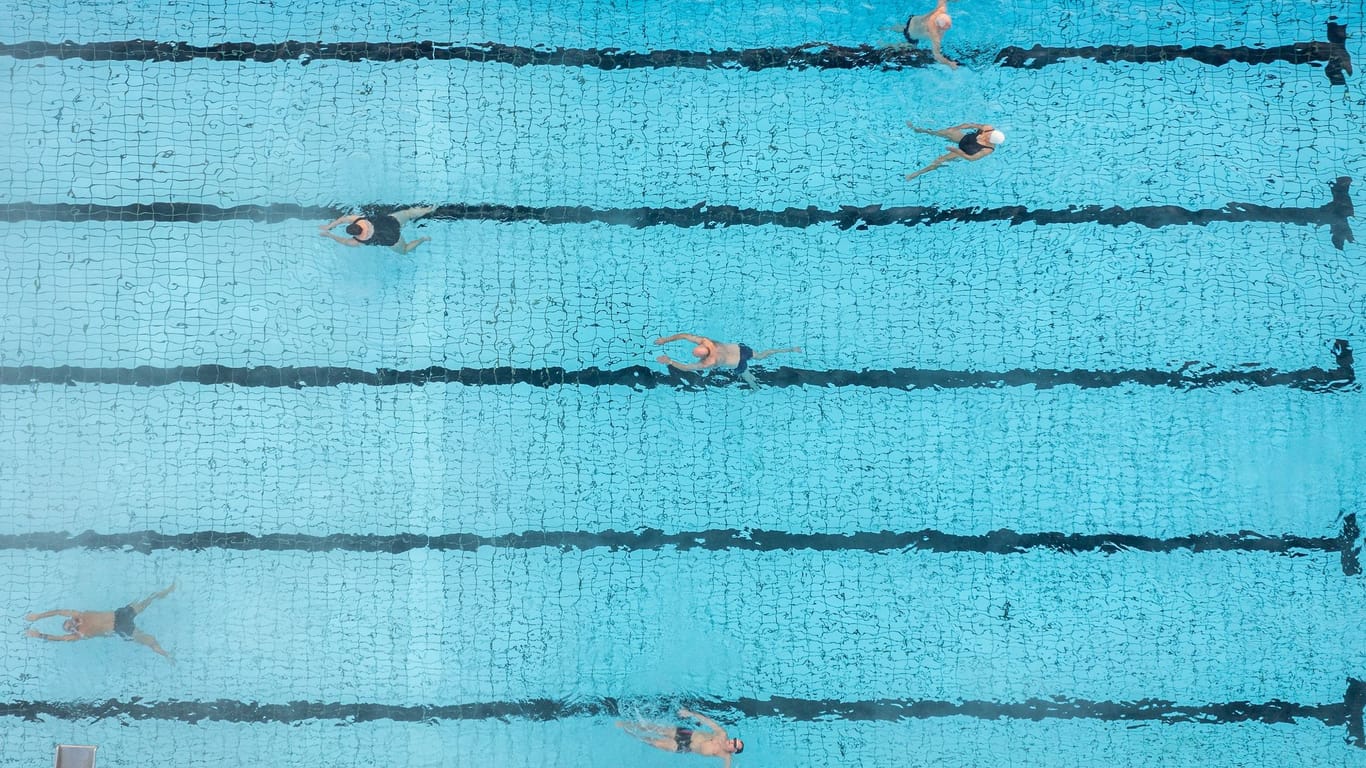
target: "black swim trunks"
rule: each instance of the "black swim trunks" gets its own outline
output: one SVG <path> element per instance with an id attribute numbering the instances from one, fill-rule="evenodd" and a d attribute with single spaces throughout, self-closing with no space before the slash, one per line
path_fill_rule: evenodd
<path id="1" fill-rule="evenodd" d="M 739 362 L 735 369 L 736 374 L 744 373 L 747 368 L 749 360 L 753 358 L 754 352 L 751 348 L 743 344 L 738 344 L 739 350 Z"/>
<path id="2" fill-rule="evenodd" d="M 370 238 L 366 240 L 359 240 L 363 245 L 392 246 L 399 243 L 401 224 L 394 216 L 380 214 L 362 217 L 373 225 L 373 232 Z"/>
<path id="3" fill-rule="evenodd" d="M 687 753 L 691 751 L 691 740 L 693 733 L 692 729 L 684 728 L 677 728 L 674 737 L 676 745 L 676 752 L 681 753 Z"/>
<path id="4" fill-rule="evenodd" d="M 135 611 L 131 605 L 116 609 L 114 616 L 114 629 L 115 633 L 122 637 L 131 639 L 136 630 L 134 623 Z"/>

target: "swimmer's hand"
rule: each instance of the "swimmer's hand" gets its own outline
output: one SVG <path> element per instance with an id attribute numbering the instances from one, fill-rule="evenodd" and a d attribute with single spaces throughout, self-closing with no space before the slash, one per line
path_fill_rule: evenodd
<path id="1" fill-rule="evenodd" d="M 40 638 L 44 635 L 36 629 L 30 628 L 25 633 L 27 637 L 32 638 Z"/>
<path id="2" fill-rule="evenodd" d="M 25 615 L 24 620 L 31 622 L 39 620 L 42 616 L 36 613 L 32 613 Z"/>
<path id="3" fill-rule="evenodd" d="M 660 363 L 666 365 L 672 365 L 672 360 L 666 355 L 660 355 L 655 359 Z"/>
<path id="4" fill-rule="evenodd" d="M 654 343 L 657 345 L 661 345 L 667 343 L 665 338 L 664 337 L 660 337 L 656 339 Z"/>

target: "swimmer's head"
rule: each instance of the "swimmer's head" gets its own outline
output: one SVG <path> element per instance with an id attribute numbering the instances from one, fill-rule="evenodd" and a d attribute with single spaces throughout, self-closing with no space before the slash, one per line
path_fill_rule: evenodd
<path id="1" fill-rule="evenodd" d="M 948 13 L 940 13 L 935 18 L 935 25 L 942 30 L 948 30 L 952 24 L 952 20 Z"/>
<path id="2" fill-rule="evenodd" d="M 738 738 L 731 738 L 729 742 L 728 746 L 732 754 L 741 754 L 744 750 L 744 744 L 742 740 Z"/>
<path id="3" fill-rule="evenodd" d="M 692 352 L 694 356 L 700 359 L 708 356 L 709 352 L 708 348 L 704 345 L 698 345 L 693 348 Z"/>
<path id="4" fill-rule="evenodd" d="M 346 225 L 345 232 L 349 235 L 353 236 L 358 236 L 363 232 L 362 228 L 358 222 L 354 222 Z"/>
<path id="5" fill-rule="evenodd" d="M 69 618 L 63 623 L 63 629 L 69 633 L 79 632 L 79 622 L 75 617 Z"/>
<path id="6" fill-rule="evenodd" d="M 992 145 L 1000 145 L 1005 142 L 1006 138 L 1005 134 L 999 130 L 992 130 L 987 136 Z"/>

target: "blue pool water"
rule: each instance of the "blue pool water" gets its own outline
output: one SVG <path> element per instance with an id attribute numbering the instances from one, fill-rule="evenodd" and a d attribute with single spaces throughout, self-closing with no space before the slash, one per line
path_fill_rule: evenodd
<path id="1" fill-rule="evenodd" d="M 1331 16 L 1360 67 L 1362 3 L 957 3 L 947 49 L 964 67 L 601 68 L 456 60 L 62 58 L 22 54 L 20 42 L 138 49 L 139 43 L 436 42 L 659 53 L 895 44 L 910 8 L 877 3 L 786 5 L 765 2 L 548 4 L 100 3 L 0 3 L 11 23 L 0 50 L 8 91 L 0 192 L 0 567 L 8 607 L 0 640 L 0 768 L 46 764 L 56 743 L 99 744 L 100 766 L 546 766 L 706 764 L 634 743 L 611 723 L 636 717 L 669 721 L 682 704 L 713 715 L 748 744 L 740 766 L 1365 765 L 1366 643 L 1356 515 L 1366 509 L 1366 411 L 1349 352 L 1366 340 L 1366 269 L 1343 208 L 1365 167 L 1360 86 L 1308 63 L 1103 62 L 1085 54 L 1032 70 L 997 64 L 998 50 L 1112 45 L 1251 48 L 1324 41 Z M 180 588 L 137 618 L 177 659 L 176 665 L 128 642 L 47 643 L 25 637 L 24 613 L 52 608 L 113 609 L 175 582 Z M 653 339 L 677 331 L 802 351 L 757 363 L 761 383 L 662 375 Z M 404 233 L 433 239 L 410 255 L 335 245 L 315 233 L 336 212 L 422 203 L 447 207 Z M 991 121 L 1010 135 L 994 156 L 902 181 L 941 150 L 918 126 Z M 802 218 L 873 206 L 930 212 L 932 223 L 879 223 L 873 207 L 843 225 Z M 774 221 L 735 223 L 718 205 L 771 213 Z M 493 207 L 569 208 L 502 221 Z"/>

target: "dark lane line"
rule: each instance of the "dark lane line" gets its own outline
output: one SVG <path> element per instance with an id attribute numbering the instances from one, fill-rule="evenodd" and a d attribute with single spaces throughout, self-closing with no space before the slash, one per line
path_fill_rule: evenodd
<path id="1" fill-rule="evenodd" d="M 829 224 L 845 230 L 893 225 L 926 226 L 949 222 L 1007 222 L 1012 225 L 1096 224 L 1112 226 L 1135 224 L 1151 228 L 1185 225 L 1203 226 L 1216 222 L 1257 222 L 1329 227 L 1333 244 L 1339 249 L 1355 239 L 1347 219 L 1355 214 L 1349 192 L 1352 178 L 1343 176 L 1330 183 L 1331 201 L 1316 207 L 1274 207 L 1233 201 L 1217 209 L 1189 209 L 1173 205 L 1132 207 L 1072 206 L 1058 210 L 1029 210 L 1022 206 L 939 208 L 924 206 L 842 206 L 836 211 L 812 207 L 767 210 L 701 203 L 687 208 L 650 207 L 600 209 L 583 206 L 530 206 L 491 204 L 444 204 L 425 218 L 441 220 L 511 222 L 538 222 L 549 225 L 593 223 L 641 228 L 664 225 L 683 227 L 777 226 L 794 229 Z M 161 202 L 121 205 L 53 203 L 0 203 L 0 221 L 125 222 L 147 221 L 196 223 L 241 220 L 272 223 L 294 220 L 325 220 L 347 212 L 338 208 L 280 203 L 223 207 L 206 204 Z M 367 210 L 385 211 L 408 207 L 372 205 Z"/>
<path id="2" fill-rule="evenodd" d="M 850 701 L 785 697 L 687 700 L 682 704 L 707 712 L 721 720 L 768 717 L 798 722 L 813 722 L 834 720 L 895 722 L 942 717 L 967 717 L 989 720 L 1091 719 L 1112 722 L 1209 725 L 1243 723 L 1292 724 L 1313 719 L 1331 727 L 1345 726 L 1349 742 L 1363 748 L 1362 709 L 1366 699 L 1366 683 L 1349 677 L 1344 701 L 1328 704 L 1302 704 L 1277 700 L 1260 703 L 1241 701 L 1195 705 L 1183 705 L 1157 699 L 1117 702 L 1051 697 L 1014 702 L 889 699 Z M 643 705 L 647 707 L 677 700 L 663 696 L 657 700 L 601 698 L 536 699 L 455 704 L 400 705 L 306 701 L 272 704 L 230 700 L 184 701 L 109 700 L 98 702 L 20 701 L 0 702 L 0 717 L 13 717 L 32 722 L 53 719 L 79 721 L 102 720 L 166 720 L 190 723 L 215 722 L 297 724 L 318 719 L 346 724 L 387 721 L 433 724 L 440 721 L 497 720 L 553 721 L 574 718 L 618 717 Z"/>
<path id="3" fill-rule="evenodd" d="M 541 388 L 568 386 L 622 386 L 637 389 L 669 388 L 685 391 L 751 385 L 729 373 L 702 374 L 642 366 L 603 370 L 596 367 L 572 371 L 559 367 L 537 368 L 449 368 L 437 366 L 413 370 L 374 370 L 321 366 L 278 367 L 272 366 L 238 367 L 206 364 L 193 366 L 112 368 L 69 366 L 0 366 L 0 386 L 103 384 L 121 386 L 166 386 L 180 383 L 294 389 L 350 385 L 379 387 L 454 384 L 469 386 L 505 386 L 521 384 Z M 904 368 L 885 370 L 809 370 L 784 367 L 750 369 L 757 384 L 770 387 L 860 387 L 897 390 L 998 388 L 1031 386 L 1042 390 L 1068 385 L 1088 389 L 1132 385 L 1191 390 L 1220 386 L 1271 387 L 1280 386 L 1312 392 L 1356 390 L 1353 353 L 1347 340 L 1338 339 L 1331 348 L 1337 365 L 1330 370 L 1317 367 L 1288 371 L 1246 365 L 1225 370 L 1190 363 L 1177 370 L 1142 369 L 1105 371 L 1087 370 L 1015 369 L 1003 372 Z"/>
<path id="4" fill-rule="evenodd" d="M 1327 42 L 1298 43 L 1271 47 L 1226 47 L 1221 45 L 1184 47 L 1175 45 L 1111 45 L 1056 48 L 1037 46 L 1027 49 L 1020 47 L 1007 47 L 995 55 L 995 62 L 1006 67 L 1037 69 L 1071 59 L 1085 59 L 1101 63 L 1124 62 L 1141 64 L 1166 62 L 1178 59 L 1189 59 L 1216 67 L 1235 62 L 1258 65 L 1282 61 L 1298 65 L 1324 66 L 1325 74 L 1332 85 L 1346 85 L 1346 76 L 1353 72 L 1350 54 L 1346 47 L 1346 26 L 1329 20 L 1327 24 Z"/>
<path id="5" fill-rule="evenodd" d="M 18 59 L 56 58 L 95 61 L 183 62 L 197 60 L 267 63 L 285 61 L 397 62 L 423 60 L 458 61 L 525 66 L 583 67 L 605 70 L 669 68 L 759 70 L 774 69 L 839 69 L 874 68 L 888 71 L 935 66 L 928 50 L 904 46 L 847 46 L 814 42 L 795 46 L 705 51 L 670 50 L 630 51 L 613 48 L 528 47 L 495 43 L 467 44 L 426 41 L 384 42 L 320 42 L 288 41 L 273 43 L 227 42 L 210 45 L 139 40 L 82 43 L 29 41 L 0 45 L 0 55 Z M 1327 23 L 1327 40 L 1267 47 L 1115 45 L 1071 47 L 1006 47 L 992 57 L 1002 67 L 1036 69 L 1075 58 L 1101 62 L 1160 63 L 1183 58 L 1215 66 L 1236 62 L 1256 65 L 1284 62 L 1297 65 L 1323 66 L 1331 84 L 1342 85 L 1352 70 L 1344 24 Z M 987 52 L 969 53 L 968 59 L 986 56 Z"/>
<path id="6" fill-rule="evenodd" d="M 1154 553 L 1231 551 L 1264 552 L 1296 557 L 1318 552 L 1338 555 L 1345 575 L 1359 575 L 1359 529 L 1355 513 L 1343 517 L 1341 533 L 1337 537 L 1268 536 L 1244 529 L 1235 533 L 1207 533 L 1164 538 L 1114 533 L 1072 534 L 1057 532 L 1020 533 L 1005 528 L 978 535 L 955 534 L 931 529 L 907 532 L 801 533 L 760 529 L 718 529 L 669 533 L 652 527 L 626 531 L 533 531 L 495 535 L 463 533 L 436 534 L 256 534 L 240 531 L 201 531 L 173 534 L 149 531 L 115 534 L 51 532 L 0 535 L 0 550 L 61 551 L 79 549 L 147 553 L 164 550 L 300 551 L 319 553 L 339 551 L 398 554 L 417 549 L 468 552 L 483 548 L 634 551 L 666 549 L 716 551 L 809 551 L 887 553 L 911 550 L 940 553 L 1020 554 L 1036 549 L 1065 554 L 1096 552 L 1108 555 L 1130 551 Z"/>

